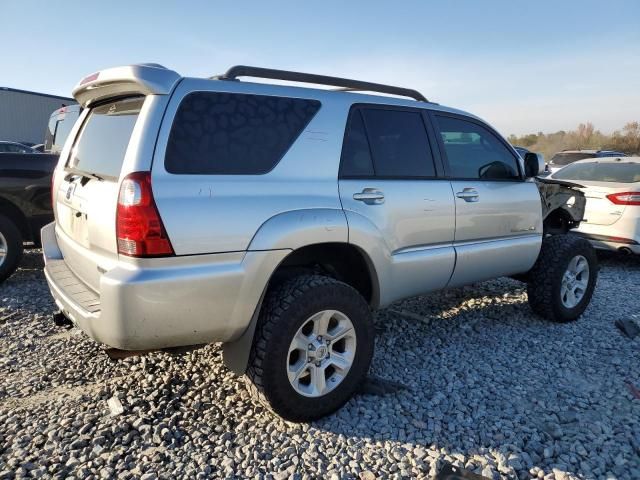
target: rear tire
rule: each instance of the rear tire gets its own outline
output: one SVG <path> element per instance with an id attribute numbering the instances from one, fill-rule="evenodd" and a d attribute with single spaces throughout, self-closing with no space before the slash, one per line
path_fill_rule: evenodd
<path id="1" fill-rule="evenodd" d="M 0 215 L 0 283 L 4 282 L 17 269 L 23 254 L 23 241 L 22 236 L 18 228 L 11 219 L 3 215 Z"/>
<path id="2" fill-rule="evenodd" d="M 529 304 L 535 313 L 550 320 L 563 323 L 575 320 L 582 314 L 589 304 L 597 281 L 598 265 L 596 252 L 588 241 L 577 236 L 569 234 L 552 236 L 544 238 L 538 260 L 528 275 L 527 291 Z"/>
<path id="3" fill-rule="evenodd" d="M 332 278 L 318 275 L 302 275 L 286 281 L 268 293 L 261 311 L 250 356 L 246 379 L 253 397 L 270 410 L 290 421 L 308 421 L 320 418 L 335 411 L 351 398 L 367 374 L 374 349 L 374 332 L 369 305 L 353 287 Z"/>

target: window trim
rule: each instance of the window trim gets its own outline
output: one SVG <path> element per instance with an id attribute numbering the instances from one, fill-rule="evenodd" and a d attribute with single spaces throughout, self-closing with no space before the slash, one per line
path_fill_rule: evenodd
<path id="1" fill-rule="evenodd" d="M 469 122 L 486 129 L 503 144 L 512 155 L 516 164 L 520 178 L 506 179 L 484 179 L 472 177 L 457 177 L 452 175 L 444 143 L 440 134 L 435 136 L 445 169 L 445 176 L 451 180 L 469 181 L 500 182 L 520 183 L 526 181 L 522 165 L 520 161 L 520 157 L 510 144 L 493 128 L 489 125 L 475 118 L 468 116 L 449 112 L 434 110 L 429 110 L 428 114 L 433 126 L 435 132 L 440 132 L 440 127 L 436 116 L 448 117 Z"/>
<path id="2" fill-rule="evenodd" d="M 162 159 L 163 168 L 166 174 L 184 177 L 191 176 L 221 177 L 225 176 L 238 177 L 242 176 L 249 177 L 254 177 L 267 175 L 274 171 L 289 152 L 293 146 L 297 143 L 307 129 L 310 124 L 317 116 L 323 108 L 323 102 L 317 98 L 301 97 L 281 95 L 271 95 L 264 93 L 241 92 L 199 89 L 189 91 L 180 98 L 170 119 L 170 123 L 166 137 Z M 318 105 L 316 112 L 309 118 L 300 131 L 287 148 L 269 170 L 263 172 L 253 173 L 232 173 L 228 172 L 220 173 L 182 173 L 170 171 L 167 167 L 166 163 L 168 146 L 171 138 L 171 134 L 176 117 L 183 102 L 190 96 L 196 94 L 220 94 L 257 96 L 309 101 Z"/>
<path id="3" fill-rule="evenodd" d="M 444 179 L 444 169 L 438 147 L 434 145 L 433 132 L 429 130 L 431 126 L 425 116 L 427 109 L 423 108 L 399 106 L 383 104 L 369 103 L 354 103 L 350 107 L 346 117 L 345 125 L 343 129 L 343 137 L 340 155 L 340 162 L 338 174 L 339 180 L 439 180 Z M 429 148 L 431 153 L 435 174 L 435 176 L 412 176 L 404 175 L 382 176 L 376 174 L 375 169 L 375 163 L 369 137 L 368 129 L 366 123 L 365 117 L 362 113 L 361 109 L 372 109 L 411 112 L 417 113 L 420 115 L 427 138 Z M 348 124 L 352 111 L 358 110 L 361 117 L 367 139 L 374 175 L 345 175 L 342 173 L 343 165 L 343 156 Z"/>

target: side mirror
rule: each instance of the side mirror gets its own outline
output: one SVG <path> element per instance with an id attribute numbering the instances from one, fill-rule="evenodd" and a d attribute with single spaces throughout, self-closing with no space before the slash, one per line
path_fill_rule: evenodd
<path id="1" fill-rule="evenodd" d="M 525 176 L 528 178 L 534 177 L 544 173 L 545 171 L 545 163 L 543 155 L 538 153 L 527 152 L 524 158 Z"/>

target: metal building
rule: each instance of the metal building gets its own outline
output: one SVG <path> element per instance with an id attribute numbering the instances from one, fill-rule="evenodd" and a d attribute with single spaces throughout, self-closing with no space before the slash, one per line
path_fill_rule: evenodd
<path id="1" fill-rule="evenodd" d="M 60 107 L 77 103 L 75 99 L 4 87 L 0 87 L 0 140 L 21 142 L 44 143 L 45 132 L 51 113 Z"/>

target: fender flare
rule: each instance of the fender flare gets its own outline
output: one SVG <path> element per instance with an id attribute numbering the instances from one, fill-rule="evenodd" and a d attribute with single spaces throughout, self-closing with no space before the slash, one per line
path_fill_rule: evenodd
<path id="1" fill-rule="evenodd" d="M 304 246 L 320 243 L 342 242 L 347 244 L 349 232 L 345 213 L 342 209 L 322 208 L 313 208 L 288 211 L 275 215 L 261 225 L 252 239 L 247 249 L 248 251 L 263 250 L 290 249 L 295 250 Z"/>
<path id="2" fill-rule="evenodd" d="M 287 211 L 273 216 L 261 225 L 249 244 L 248 251 L 282 250 L 289 250 L 294 251 L 304 246 L 321 243 L 348 243 L 348 226 L 345 214 L 341 209 L 319 208 Z M 268 290 L 273 274 L 278 269 L 279 263 L 272 272 L 265 286 L 249 323 L 242 335 L 234 340 L 223 344 L 223 360 L 228 369 L 238 375 L 242 375 L 246 372 L 256 327 L 262 304 Z"/>

